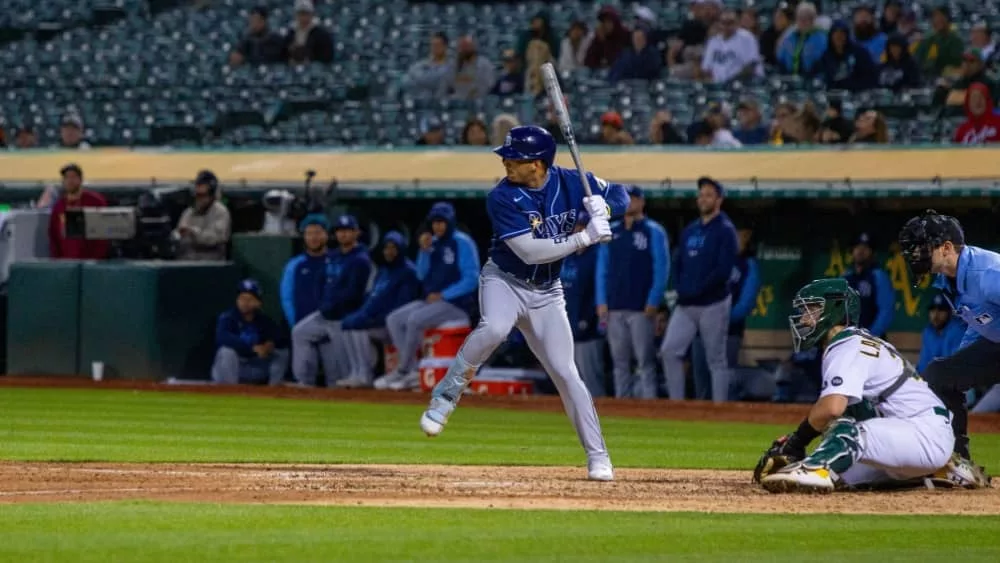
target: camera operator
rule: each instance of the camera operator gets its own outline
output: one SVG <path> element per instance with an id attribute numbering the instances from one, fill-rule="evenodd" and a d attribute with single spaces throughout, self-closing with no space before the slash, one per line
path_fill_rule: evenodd
<path id="1" fill-rule="evenodd" d="M 182 260 L 225 260 L 227 244 L 231 234 L 231 218 L 228 209 L 217 200 L 218 180 L 214 173 L 208 170 L 201 170 L 194 181 L 194 204 L 183 212 L 173 236 L 178 240 L 178 248 L 177 259 Z"/>

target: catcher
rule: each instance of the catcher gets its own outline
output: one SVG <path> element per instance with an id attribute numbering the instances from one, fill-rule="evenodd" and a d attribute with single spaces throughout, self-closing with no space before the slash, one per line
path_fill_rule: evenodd
<path id="1" fill-rule="evenodd" d="M 930 479 L 933 484 L 950 487 L 981 488 L 989 485 L 989 479 L 982 470 L 952 455 L 954 439 L 950 424 L 951 413 L 892 345 L 857 326 L 860 310 L 860 295 L 842 278 L 816 280 L 801 288 L 793 300 L 794 313 L 789 317 L 795 352 L 819 346 L 823 349 L 821 395 L 797 430 L 776 440 L 759 461 L 754 471 L 754 481 L 770 492 L 831 492 L 839 488 L 874 488 L 919 485 Z M 805 447 L 822 434 L 823 439 L 813 453 L 807 456 Z"/>

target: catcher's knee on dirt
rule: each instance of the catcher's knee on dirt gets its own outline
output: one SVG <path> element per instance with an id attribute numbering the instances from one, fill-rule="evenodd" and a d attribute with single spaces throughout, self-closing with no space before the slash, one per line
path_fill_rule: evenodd
<path id="1" fill-rule="evenodd" d="M 861 452 L 861 432 L 856 421 L 851 418 L 844 417 L 835 420 L 829 425 L 824 433 L 822 441 L 813 453 L 803 460 L 802 465 L 809 468 L 824 468 L 832 471 L 836 474 L 841 474 L 851 467 L 860 456 Z"/>

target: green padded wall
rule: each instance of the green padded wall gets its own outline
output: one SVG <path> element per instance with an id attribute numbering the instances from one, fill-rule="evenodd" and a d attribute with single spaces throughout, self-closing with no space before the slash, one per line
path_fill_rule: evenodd
<path id="1" fill-rule="evenodd" d="M 286 264 L 299 250 L 300 238 L 281 235 L 270 235 L 253 233 L 233 234 L 231 248 L 232 260 L 241 267 L 241 271 L 244 276 L 254 278 L 260 282 L 263 292 L 263 310 L 269 317 L 279 322 L 284 318 L 280 302 L 280 281 Z"/>
<path id="2" fill-rule="evenodd" d="M 85 372 L 79 366 L 79 331 L 81 267 L 82 262 L 73 260 L 41 261 L 20 261 L 12 263 L 8 282 L 7 353 L 7 374 L 72 375 Z"/>
<path id="3" fill-rule="evenodd" d="M 214 326 L 218 314 L 234 304 L 239 277 L 239 267 L 231 263 L 138 261 L 125 263 L 94 263 L 83 266 L 81 275 L 80 362 L 88 371 L 92 361 L 104 361 L 106 378 L 161 380 L 170 377 L 207 378 L 214 349 Z"/>

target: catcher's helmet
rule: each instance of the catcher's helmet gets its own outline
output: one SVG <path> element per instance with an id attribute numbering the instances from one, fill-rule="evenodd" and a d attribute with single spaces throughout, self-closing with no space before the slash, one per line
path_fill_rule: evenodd
<path id="1" fill-rule="evenodd" d="M 795 353 L 814 347 L 830 329 L 837 325 L 852 326 L 858 324 L 860 313 L 860 296 L 844 278 L 828 278 L 815 280 L 801 288 L 793 299 L 794 312 L 789 318 Z"/>
<path id="2" fill-rule="evenodd" d="M 939 214 L 934 209 L 928 209 L 921 215 L 912 218 L 905 223 L 899 234 L 898 239 L 901 252 L 907 263 L 914 277 L 914 284 L 919 284 L 921 278 L 932 271 L 932 252 L 946 242 L 950 242 L 958 247 L 965 244 L 964 233 L 958 220 L 953 217 Z"/>
<path id="3" fill-rule="evenodd" d="M 503 158 L 513 160 L 541 160 L 548 167 L 552 166 L 556 154 L 557 146 L 554 138 L 546 129 L 536 126 L 520 126 L 512 128 L 506 137 L 503 145 L 495 148 L 494 152 Z"/>

